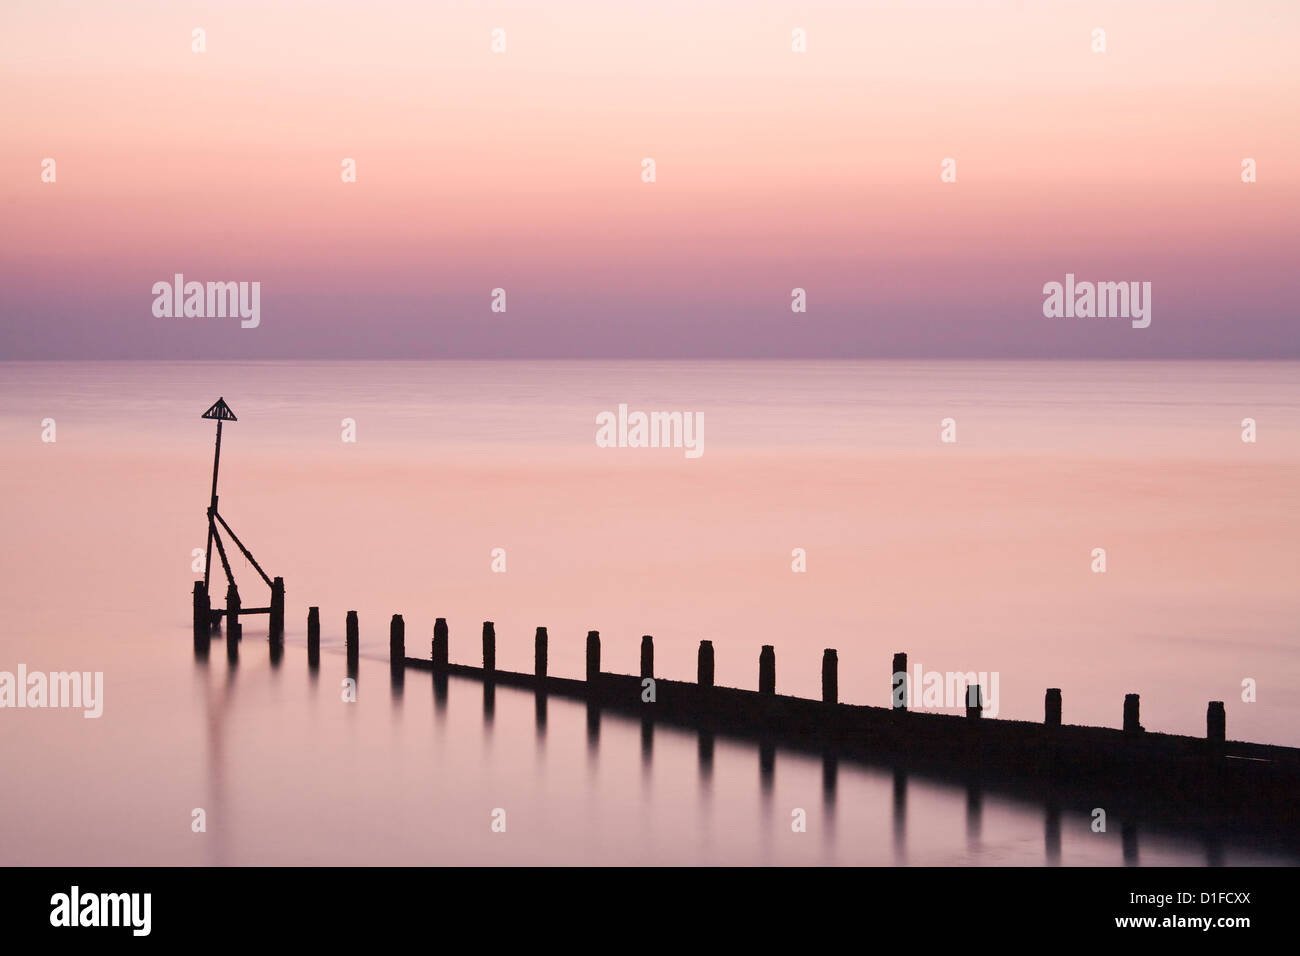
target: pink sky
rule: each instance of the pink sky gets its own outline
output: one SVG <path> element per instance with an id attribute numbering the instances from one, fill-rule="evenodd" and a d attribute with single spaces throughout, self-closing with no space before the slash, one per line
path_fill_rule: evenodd
<path id="1" fill-rule="evenodd" d="M 1300 356 L 1294 313 L 1300 203 L 1300 71 L 1295 66 L 1300 6 L 1284 2 L 1059 4 L 977 3 L 576 3 L 407 3 L 67 4 L 8 2 L 0 13 L 0 209 L 0 357 L 817 356 Z M 1153 324 L 1043 318 L 1041 286 L 1072 271 L 1082 279 L 1151 281 Z M 179 271 L 189 279 L 261 281 L 262 323 L 255 331 L 226 320 L 154 318 L 151 286 Z M 809 312 L 791 313 L 790 290 L 807 289 Z M 1240 182 L 1242 157 L 1258 161 L 1258 183 Z M 492 288 L 507 289 L 508 313 L 489 311 Z M 342 158 L 357 159 L 358 182 L 340 182 Z M 808 53 L 791 53 L 792 28 L 807 30 Z M 657 183 L 640 182 L 641 158 L 656 159 Z M 956 159 L 957 183 L 939 182 L 943 158 Z M 1092 28 L 1106 29 L 1107 52 L 1090 52 Z M 57 182 L 41 183 L 42 158 L 56 159 Z M 494 27 L 506 29 L 506 53 L 489 51 Z M 192 28 L 206 30 L 207 53 L 191 52 Z"/>

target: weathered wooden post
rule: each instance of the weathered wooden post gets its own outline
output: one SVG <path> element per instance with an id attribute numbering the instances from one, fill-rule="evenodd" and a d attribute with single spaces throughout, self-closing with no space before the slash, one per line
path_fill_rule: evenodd
<path id="1" fill-rule="evenodd" d="M 969 720 L 979 720 L 982 714 L 982 690 L 980 684 L 972 684 L 967 686 L 966 693 L 967 698 L 966 705 L 966 715 Z"/>
<path id="2" fill-rule="evenodd" d="M 1212 701 L 1208 703 L 1207 714 L 1207 739 L 1212 749 L 1219 750 L 1224 747 L 1226 740 L 1226 715 L 1224 701 Z"/>
<path id="3" fill-rule="evenodd" d="M 891 708 L 897 712 L 906 712 L 908 705 L 907 670 L 907 654 L 900 652 L 893 655 L 891 675 Z"/>
<path id="4" fill-rule="evenodd" d="M 483 661 L 482 665 L 485 677 L 493 677 L 495 670 L 495 639 L 494 622 L 484 621 L 482 627 L 482 655 Z"/>
<path id="5" fill-rule="evenodd" d="M 237 586 L 233 582 L 228 585 L 226 622 L 227 626 L 227 640 L 240 640 L 242 636 L 242 626 L 239 620 L 241 607 L 240 598 Z"/>
<path id="6" fill-rule="evenodd" d="M 232 582 L 228 586 L 226 620 L 226 641 L 228 661 L 235 662 L 238 658 L 238 647 L 241 636 L 241 625 L 239 621 L 240 599 L 236 585 Z"/>
<path id="7" fill-rule="evenodd" d="M 838 704 L 837 650 L 828 648 L 824 650 L 822 665 L 822 699 L 825 704 Z"/>
<path id="8" fill-rule="evenodd" d="M 434 629 L 431 651 L 431 657 L 432 665 L 435 669 L 447 667 L 449 659 L 449 636 L 447 623 L 445 619 L 440 617 L 436 619 Z"/>
<path id="9" fill-rule="evenodd" d="M 600 640 L 598 631 L 588 631 L 586 647 L 586 679 L 589 683 L 593 683 L 598 679 L 600 671 Z"/>
<path id="10" fill-rule="evenodd" d="M 775 695 L 775 658 L 774 645 L 763 645 L 760 652 L 759 671 L 759 693 L 767 695 Z"/>
<path id="11" fill-rule="evenodd" d="M 359 625 L 358 616 L 356 610 L 349 610 L 346 616 L 346 626 L 345 639 L 347 666 L 354 669 L 358 664 L 359 654 Z"/>
<path id="12" fill-rule="evenodd" d="M 405 657 L 404 634 L 404 620 L 401 614 L 393 614 L 390 624 L 390 663 L 396 666 L 404 666 Z"/>
<path id="13" fill-rule="evenodd" d="M 641 643 L 640 654 L 640 674 L 641 678 L 654 678 L 654 657 L 653 638 L 649 635 L 643 635 Z"/>
<path id="14" fill-rule="evenodd" d="M 1062 696 L 1060 688 L 1048 688 L 1045 695 L 1045 725 L 1049 727 L 1060 727 L 1062 723 Z"/>
<path id="15" fill-rule="evenodd" d="M 193 629 L 196 648 L 201 645 L 206 647 L 210 637 L 210 603 L 208 591 L 203 582 L 195 580 L 193 591 Z"/>
<path id="16" fill-rule="evenodd" d="M 1139 694 L 1127 694 L 1124 699 L 1123 718 L 1123 729 L 1125 733 L 1135 734 L 1143 731 L 1139 718 Z"/>
<path id="17" fill-rule="evenodd" d="M 284 628 L 284 582 L 282 576 L 276 576 L 273 580 L 271 591 L 271 600 L 269 614 L 270 618 L 269 629 L 271 637 L 276 640 L 282 637 Z"/>
<path id="18" fill-rule="evenodd" d="M 309 665 L 314 666 L 319 663 L 320 645 L 320 630 L 319 607 L 311 606 L 308 611 L 307 627 L 308 657 Z"/>
<path id="19" fill-rule="evenodd" d="M 715 670 L 714 649 L 711 640 L 701 640 L 698 652 L 697 671 L 697 681 L 700 687 L 713 687 Z"/>
<path id="20" fill-rule="evenodd" d="M 538 626 L 535 633 L 535 674 L 539 683 L 547 677 L 548 634 L 546 626 Z"/>

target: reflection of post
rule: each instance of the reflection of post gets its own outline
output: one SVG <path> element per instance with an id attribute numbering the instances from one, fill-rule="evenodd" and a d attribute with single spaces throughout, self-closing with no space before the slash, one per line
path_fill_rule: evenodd
<path id="1" fill-rule="evenodd" d="M 544 738 L 546 729 L 548 701 L 547 694 L 539 687 L 535 695 L 535 714 L 538 740 L 539 742 Z"/>
<path id="2" fill-rule="evenodd" d="M 654 729 L 654 722 L 648 718 L 643 718 L 641 724 L 641 754 L 643 770 L 648 771 L 652 762 Z"/>
<path id="3" fill-rule="evenodd" d="M 1121 822 L 1121 836 L 1124 865 L 1129 866 L 1136 866 L 1139 862 L 1138 829 L 1137 824 L 1129 819 Z"/>
<path id="4" fill-rule="evenodd" d="M 761 788 L 765 797 L 770 797 L 774 784 L 775 755 L 776 751 L 775 744 L 769 736 L 763 736 L 759 742 L 759 759 Z"/>
<path id="5" fill-rule="evenodd" d="M 1060 861 L 1061 845 L 1061 817 L 1059 805 L 1054 798 L 1047 803 L 1045 822 L 1045 849 L 1047 864 L 1052 865 L 1058 865 Z"/>
<path id="6" fill-rule="evenodd" d="M 823 761 L 822 776 L 824 802 L 828 808 L 833 805 L 837 783 L 838 773 L 838 759 L 833 750 L 826 750 L 822 756 Z"/>
<path id="7" fill-rule="evenodd" d="M 714 734 L 707 730 L 700 730 L 698 734 L 698 757 L 700 773 L 706 785 L 711 780 L 713 767 L 714 745 Z"/>
<path id="8" fill-rule="evenodd" d="M 981 836 L 982 826 L 982 791 L 979 781 L 971 779 L 967 785 L 967 837 L 970 844 L 978 844 Z"/>
<path id="9" fill-rule="evenodd" d="M 589 699 L 586 706 L 588 755 L 593 757 L 598 747 L 600 731 L 600 706 Z"/>
<path id="10" fill-rule="evenodd" d="M 896 862 L 903 862 L 905 858 L 907 799 L 907 778 L 905 772 L 900 769 L 895 769 L 893 777 L 893 837 Z"/>

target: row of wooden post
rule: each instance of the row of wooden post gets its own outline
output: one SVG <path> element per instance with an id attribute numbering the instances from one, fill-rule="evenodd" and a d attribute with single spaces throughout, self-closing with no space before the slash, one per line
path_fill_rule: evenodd
<path id="1" fill-rule="evenodd" d="M 909 705 L 906 683 L 907 653 L 893 655 L 891 675 L 891 706 L 896 712 L 906 713 Z M 838 704 L 838 658 L 836 649 L 824 649 L 822 664 L 822 702 L 828 704 Z M 775 695 L 775 650 L 773 645 L 762 645 L 759 658 L 759 694 Z M 1221 746 L 1226 740 L 1226 716 L 1223 701 L 1211 701 L 1207 713 L 1207 740 Z M 405 625 L 401 614 L 393 614 L 390 624 L 390 660 L 394 667 L 405 666 Z M 697 683 L 703 687 L 714 687 L 714 647 L 710 640 L 701 640 L 697 660 Z M 448 665 L 448 628 L 445 618 L 436 618 L 431 650 L 431 662 L 436 669 Z M 586 681 L 595 682 L 600 674 L 601 647 L 599 631 L 588 631 L 586 643 Z M 496 639 L 494 622 L 482 623 L 482 668 L 486 675 L 496 671 Z M 346 653 L 349 667 L 356 667 L 359 651 L 359 625 L 356 611 L 348 611 L 346 619 Z M 1045 695 L 1045 725 L 1052 728 L 1062 726 L 1062 696 L 1060 688 L 1049 688 Z M 1144 732 L 1139 720 L 1139 694 L 1127 694 L 1124 699 L 1123 730 L 1131 735 Z M 537 627 L 535 635 L 535 675 L 540 679 L 547 677 L 548 638 L 547 627 Z M 319 608 L 311 607 L 308 614 L 308 662 L 314 665 L 319 661 Z M 654 678 L 654 651 L 652 635 L 643 635 L 640 649 L 640 678 Z M 978 684 L 967 685 L 966 717 L 971 720 L 981 719 L 983 710 L 982 687 Z"/>

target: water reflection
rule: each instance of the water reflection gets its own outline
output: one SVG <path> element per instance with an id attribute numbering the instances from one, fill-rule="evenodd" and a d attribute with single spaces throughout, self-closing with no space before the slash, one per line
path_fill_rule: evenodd
<path id="1" fill-rule="evenodd" d="M 978 851 L 981 841 L 983 813 L 983 792 L 978 780 L 970 780 L 966 786 L 966 829 L 968 845 L 973 854 Z"/>
<path id="2" fill-rule="evenodd" d="M 1124 820 L 1121 825 L 1123 861 L 1125 866 L 1137 866 L 1139 862 L 1138 843 L 1138 828 L 1136 822 L 1129 820 Z"/>
<path id="3" fill-rule="evenodd" d="M 1045 808 L 1045 854 L 1046 862 L 1050 865 L 1059 865 L 1061 853 L 1061 815 L 1059 803 L 1054 799 L 1050 799 Z"/>
<path id="4" fill-rule="evenodd" d="M 708 728 L 688 729 L 613 709 L 605 746 L 637 746 L 642 798 L 639 821 L 646 843 L 655 842 L 658 817 L 680 823 L 672 802 L 676 787 L 651 787 L 657 764 L 674 767 L 683 755 L 681 744 L 695 738 L 693 762 L 699 798 L 694 812 L 697 847 L 735 855 L 736 825 L 743 826 L 744 810 L 733 802 L 747 790 L 755 797 L 748 851 L 774 863 L 806 858 L 806 850 L 784 838 L 790 828 L 789 809 L 806 807 L 807 786 L 820 787 L 822 814 L 808 813 L 808 831 L 822 829 L 813 854 L 823 862 L 860 862 L 864 859 L 895 863 L 980 863 L 1013 845 L 1021 855 L 1011 863 L 1121 863 L 1130 866 L 1171 861 L 1220 866 L 1238 846 L 1231 833 L 1199 826 L 1190 832 L 1120 811 L 1109 835 L 1092 833 L 1089 811 L 1057 795 L 1029 798 L 988 777 L 946 774 L 932 768 L 875 763 L 829 750 L 805 751 L 765 735 L 749 742 L 728 736 L 723 748 Z M 523 703 L 534 727 L 535 774 L 547 775 L 550 750 L 581 744 L 581 733 L 552 734 L 552 722 L 571 714 L 585 730 L 588 793 L 610 786 L 606 774 L 599 774 L 604 714 L 599 704 L 561 697 L 553 704 L 548 694 L 456 677 L 482 694 L 482 728 L 489 739 L 498 721 L 505 728 Z M 229 810 L 225 733 L 238 684 L 238 652 L 222 667 L 195 645 L 195 675 L 202 690 L 206 732 L 207 813 L 222 818 Z M 440 735 L 447 725 L 450 677 L 389 667 L 391 700 L 395 709 L 404 700 L 409 680 L 431 680 L 434 730 Z M 964 852 L 955 858 L 940 834 L 948 820 L 964 828 Z M 862 843 L 863 821 L 874 817 L 884 824 L 882 848 Z M 208 841 L 209 863 L 227 864 L 230 845 L 214 834 Z M 727 814 L 715 818 L 710 808 L 719 778 L 728 788 Z M 271 643 L 270 672 L 278 674 L 286 656 L 285 647 Z M 757 757 L 757 788 L 735 772 Z M 331 660 L 356 681 L 362 667 L 338 656 Z M 321 665 L 308 657 L 309 687 L 317 690 Z M 913 827 L 909 846 L 909 811 L 919 806 L 920 828 Z M 1026 831 L 1042 853 L 1024 855 Z M 474 740 L 458 733 L 463 752 L 473 753 Z M 1140 852 L 1156 832 L 1155 851 Z M 777 776 L 778 749 L 782 751 L 782 779 Z"/>
<path id="5" fill-rule="evenodd" d="M 894 859 L 897 864 L 902 865 L 907 862 L 906 847 L 907 791 L 907 775 L 901 768 L 895 768 L 892 777 L 892 811 Z"/>

